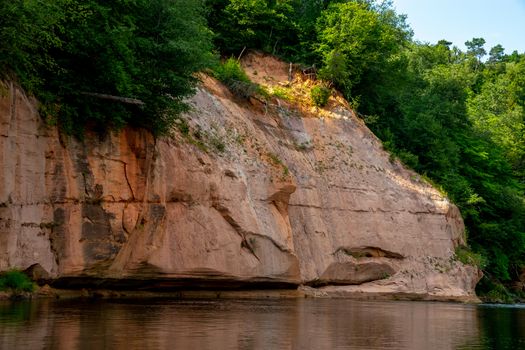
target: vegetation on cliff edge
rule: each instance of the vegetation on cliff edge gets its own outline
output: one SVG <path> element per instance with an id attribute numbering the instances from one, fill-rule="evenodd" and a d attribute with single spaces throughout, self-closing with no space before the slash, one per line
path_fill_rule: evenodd
<path id="1" fill-rule="evenodd" d="M 119 0 L 110 2 L 98 0 L 81 1 L 77 0 L 13 0 L 0 3 L 0 16 L 3 22 L 0 28 L 0 72 L 6 77 L 16 77 L 24 88 L 35 95 L 42 103 L 42 111 L 50 123 L 57 123 L 67 132 L 81 135 L 84 125 L 103 131 L 109 128 L 120 128 L 128 124 L 145 127 L 156 133 L 166 132 L 174 121 L 177 114 L 186 109 L 184 98 L 191 95 L 197 81 L 194 74 L 208 66 L 212 60 L 211 45 L 211 33 L 206 26 L 202 2 L 195 0 Z"/>
<path id="2" fill-rule="evenodd" d="M 414 42 L 404 16 L 396 14 L 390 1 L 356 0 L 317 1 L 313 0 L 283 0 L 271 2 L 260 0 L 207 0 L 210 26 L 215 33 L 215 44 L 225 54 L 238 54 L 242 48 L 258 49 L 317 68 L 318 76 L 331 82 L 351 101 L 359 101 L 359 112 L 386 147 L 408 165 L 438 184 L 460 208 L 467 228 L 469 245 L 476 257 L 484 262 L 485 277 L 479 287 L 481 293 L 492 290 L 502 282 L 509 287 L 518 278 L 525 264 L 525 110 L 525 55 L 515 52 L 507 56 L 500 45 L 491 49 L 488 60 L 482 60 L 486 53 L 483 38 L 475 38 L 466 43 L 468 50 L 463 52 L 445 40 L 432 44 Z M 234 30 L 242 33 L 234 38 Z"/>
<path id="3" fill-rule="evenodd" d="M 358 112 L 391 152 L 442 188 L 460 208 L 467 228 L 469 247 L 484 265 L 485 277 L 478 289 L 483 292 L 513 284 L 525 266 L 525 54 L 507 54 L 500 45 L 491 48 L 487 59 L 483 38 L 474 38 L 467 42 L 465 53 L 445 40 L 433 44 L 412 41 L 412 33 L 403 16 L 394 11 L 391 1 L 359 0 L 120 0 L 109 3 L 99 0 L 14 0 L 1 2 L 0 13 L 3 22 L 0 28 L 0 70 L 5 76 L 14 77 L 43 102 L 43 111 L 50 122 L 56 121 L 66 131 L 80 133 L 85 125 L 105 130 L 129 124 L 146 127 L 157 133 L 168 131 L 177 114 L 185 109 L 184 98 L 191 93 L 196 81 L 194 73 L 209 66 L 213 58 L 212 43 L 223 57 L 237 56 L 246 49 L 261 50 L 309 67 L 359 107 Z M 236 69 L 233 61 L 228 61 L 214 73 L 220 78 L 233 84 L 249 84 Z"/>

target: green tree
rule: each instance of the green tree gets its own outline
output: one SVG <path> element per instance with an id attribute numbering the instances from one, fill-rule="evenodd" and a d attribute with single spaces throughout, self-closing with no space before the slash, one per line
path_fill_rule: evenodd
<path id="1" fill-rule="evenodd" d="M 488 62 L 490 63 L 499 62 L 503 59 L 504 55 L 504 51 L 505 51 L 502 45 L 498 44 L 490 49 L 489 53 L 489 57 Z"/>
<path id="2" fill-rule="evenodd" d="M 359 84 L 363 88 L 367 88 L 381 76 L 385 74 L 389 66 L 389 60 L 398 52 L 411 34 L 407 28 L 403 17 L 399 17 L 388 7 L 381 7 L 376 12 L 370 2 L 334 2 L 329 5 L 327 9 L 322 12 L 317 23 L 317 41 L 314 47 L 323 64 L 320 73 L 322 77 L 333 81 L 347 96 L 351 96 Z"/>
<path id="3" fill-rule="evenodd" d="M 398 85 L 393 107 L 385 108 L 376 123 L 370 126 L 384 140 L 387 147 L 420 172 L 426 174 L 442 187 L 461 210 L 469 235 L 469 243 L 476 252 L 484 256 L 489 261 L 484 273 L 495 281 L 506 281 L 517 277 L 516 273 L 525 262 L 525 208 L 522 185 L 519 181 L 517 154 L 521 154 L 522 136 L 522 75 L 516 63 L 508 64 L 504 72 L 487 78 L 482 65 L 478 71 L 471 69 L 470 60 L 454 59 L 447 62 L 447 54 L 442 45 L 426 45 L 416 44 L 407 52 L 408 64 L 404 76 L 404 83 Z"/>
<path id="4" fill-rule="evenodd" d="M 465 44 L 467 48 L 467 56 L 472 57 L 472 65 L 474 70 L 478 70 L 482 64 L 482 58 L 486 55 L 486 51 L 484 48 L 485 43 L 486 43 L 485 39 L 481 38 L 474 38 L 470 41 L 466 41 Z"/>
<path id="5" fill-rule="evenodd" d="M 515 173 L 525 185 L 525 60 L 517 63 L 512 62 L 506 63 L 502 72 L 484 83 L 479 94 L 472 95 L 468 104 L 469 116 L 478 132 L 486 136 L 503 148 L 506 157 L 512 165 Z"/>
<path id="6" fill-rule="evenodd" d="M 297 49 L 293 47 L 298 43 L 298 32 L 296 24 L 293 20 L 294 14 L 294 0 L 277 0 L 273 1 L 259 0 L 206 0 L 209 11 L 208 24 L 215 34 L 215 44 L 223 54 L 228 55 L 232 54 L 237 55 L 245 48 L 252 49 L 260 49 L 273 54 L 286 54 Z"/>
<path id="7" fill-rule="evenodd" d="M 11 69 L 20 79 L 24 87 L 36 86 L 32 81 L 38 81 L 38 88 L 34 92 L 45 105 L 46 114 L 51 115 L 67 131 L 81 133 L 83 126 L 87 124 L 102 131 L 112 127 L 119 128 L 127 124 L 143 126 L 157 133 L 166 132 L 177 113 L 185 109 L 184 98 L 191 94 L 197 81 L 194 74 L 208 65 L 211 59 L 211 37 L 203 16 L 201 2 L 193 0 L 120 0 L 109 3 L 101 0 L 80 1 L 76 0 L 65 0 L 57 2 L 46 0 L 14 1 L 5 12 L 11 26 L 2 32 L 11 33 L 19 22 L 25 23 L 43 16 L 42 25 L 34 27 L 24 24 L 24 45 L 18 45 L 16 40 L 8 41 L 10 46 L 0 53 L 0 59 L 5 69 Z M 4 54 L 13 51 L 31 64 L 20 64 L 13 55 Z M 47 43 L 42 49 L 30 44 L 31 40 Z M 46 24 L 45 15 L 50 12 L 54 20 Z"/>
<path id="8" fill-rule="evenodd" d="M 485 39 L 481 38 L 473 38 L 472 40 L 468 41 L 465 42 L 465 46 L 467 47 L 467 53 L 472 55 L 476 57 L 480 61 L 482 57 L 486 55 L 486 51 L 484 48 L 485 43 L 486 43 Z"/>
<path id="9" fill-rule="evenodd" d="M 0 16 L 2 23 L 0 27 L 0 77 L 20 80 L 28 91 L 32 92 L 40 88 L 44 82 L 39 72 L 56 68 L 54 60 L 49 51 L 59 47 L 63 44 L 60 35 L 64 30 L 62 23 L 65 19 L 64 1 L 13 0 L 0 2 Z"/>

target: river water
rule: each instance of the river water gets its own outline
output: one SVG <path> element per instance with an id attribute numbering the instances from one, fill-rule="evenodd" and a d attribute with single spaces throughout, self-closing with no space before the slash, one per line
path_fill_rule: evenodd
<path id="1" fill-rule="evenodd" d="M 135 300 L 91 301 L 87 300 L 0 302 L 0 349 L 186 349 L 190 350 L 205 349 L 215 350 L 224 349 L 525 349 L 525 308 L 520 306 L 496 306 L 422 302 L 369 302 L 334 299 L 232 300 Z"/>

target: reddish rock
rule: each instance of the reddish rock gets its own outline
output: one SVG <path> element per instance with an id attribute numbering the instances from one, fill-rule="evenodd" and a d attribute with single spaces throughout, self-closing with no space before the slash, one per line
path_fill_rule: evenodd
<path id="1" fill-rule="evenodd" d="M 127 128 L 104 139 L 88 134 L 83 142 L 60 134 L 56 128 L 47 126 L 38 115 L 35 102 L 12 84 L 8 84 L 8 95 L 0 98 L 0 271 L 15 267 L 24 269 L 36 263 L 55 280 L 112 281 L 142 280 L 144 286 L 155 279 L 174 287 L 173 281 L 180 281 L 191 287 L 192 283 L 216 282 L 222 288 L 273 283 L 289 286 L 321 280 L 325 284 L 353 284 L 348 286 L 324 287 L 326 291 L 337 289 L 338 293 L 364 291 L 411 295 L 418 292 L 432 299 L 473 297 L 479 271 L 454 260 L 454 247 L 464 243 L 464 226 L 458 209 L 416 174 L 390 158 L 377 139 L 351 111 L 339 108 L 326 112 L 323 118 L 300 117 L 294 110 L 285 111 L 269 106 L 269 110 L 234 100 L 217 82 L 208 78 L 190 102 L 194 109 L 186 116 L 192 131 L 188 137 L 176 132 L 173 137 L 156 139 L 146 131 Z M 361 275 L 355 275 L 356 266 L 365 272 Z"/>

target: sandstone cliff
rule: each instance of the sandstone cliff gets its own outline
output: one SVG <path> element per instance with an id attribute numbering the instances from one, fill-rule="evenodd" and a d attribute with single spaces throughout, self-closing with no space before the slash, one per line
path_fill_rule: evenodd
<path id="1" fill-rule="evenodd" d="M 60 135 L 55 127 L 46 126 L 37 113 L 36 104 L 13 84 L 6 84 L 6 92 L 0 99 L 0 269 L 41 267 L 57 287 L 98 286 L 108 288 L 184 289 L 205 288 L 273 288 L 305 286 L 307 292 L 316 295 L 370 295 L 433 299 L 467 299 L 475 297 L 474 288 L 480 276 L 476 268 L 464 265 L 454 259 L 455 246 L 464 243 L 464 227 L 458 209 L 429 185 L 389 156 L 375 137 L 344 103 L 331 103 L 326 110 L 300 110 L 289 103 L 275 99 L 270 104 L 235 99 L 222 85 L 210 78 L 206 78 L 190 102 L 193 108 L 179 123 L 179 130 L 170 137 L 155 139 L 148 132 L 129 128 L 102 138 L 90 134 L 82 141 Z M 271 85 L 287 80 L 287 65 L 256 55 L 250 55 L 244 62 L 252 78 Z"/>

